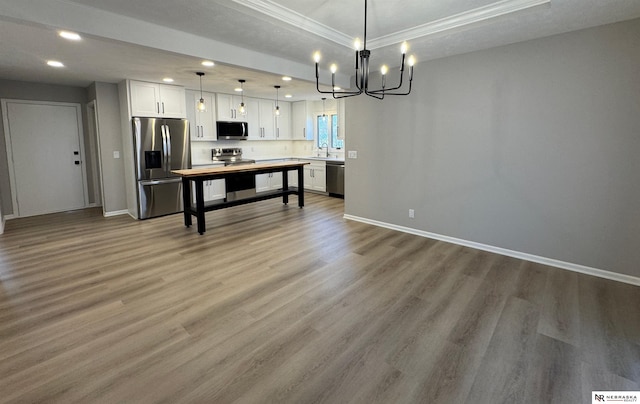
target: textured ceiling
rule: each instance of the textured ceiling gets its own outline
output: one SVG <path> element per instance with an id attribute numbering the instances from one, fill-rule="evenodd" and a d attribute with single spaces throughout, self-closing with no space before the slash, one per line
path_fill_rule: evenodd
<path id="1" fill-rule="evenodd" d="M 117 82 L 125 78 L 157 81 L 166 76 L 174 77 L 177 83 L 192 88 L 199 87 L 195 71 L 204 69 L 198 64 L 204 58 L 216 61 L 216 67 L 207 71 L 203 84 L 205 88 L 214 91 L 230 91 L 240 77 L 247 79 L 247 95 L 271 96 L 274 84 L 284 85 L 283 92 L 291 92 L 298 98 L 318 98 L 311 81 L 315 78 L 311 55 L 316 49 L 323 52 L 323 68 L 330 62 L 339 62 L 341 73 L 351 74 L 354 53 L 346 46 L 352 37 L 363 37 L 363 0 L 17 0 L 0 0 L 0 78 L 84 86 L 94 81 Z M 408 29 L 408 35 L 420 32 L 423 36 L 410 40 L 411 51 L 422 61 L 489 48 L 599 25 L 640 17 L 640 0 L 554 0 L 538 6 L 535 0 L 407 0 L 403 1 L 369 0 L 368 37 L 373 45 L 373 39 Z M 383 41 L 373 47 L 372 68 L 377 68 L 384 62 L 392 66 L 399 64 L 398 44 L 393 36 L 389 46 Z M 530 5 L 518 11 L 474 20 L 486 8 L 495 9 L 522 4 Z M 71 29 L 80 32 L 84 39 L 79 43 L 70 43 L 56 37 L 56 29 Z M 68 67 L 54 71 L 42 62 L 51 58 L 63 60 Z M 281 83 L 280 74 L 288 74 L 297 79 L 290 83 Z M 324 70 L 321 74 L 326 81 L 328 73 Z"/>

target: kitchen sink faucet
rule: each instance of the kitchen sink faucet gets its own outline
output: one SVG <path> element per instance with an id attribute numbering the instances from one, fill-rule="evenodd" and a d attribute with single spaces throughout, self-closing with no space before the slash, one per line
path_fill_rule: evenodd
<path id="1" fill-rule="evenodd" d="M 321 143 L 323 144 L 319 147 L 322 149 L 322 147 L 326 147 L 326 158 L 329 158 L 329 147 L 327 143 Z"/>

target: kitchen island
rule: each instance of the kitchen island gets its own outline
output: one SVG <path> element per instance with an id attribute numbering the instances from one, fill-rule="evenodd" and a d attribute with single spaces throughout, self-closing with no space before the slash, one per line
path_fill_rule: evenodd
<path id="1" fill-rule="evenodd" d="M 182 183 L 184 214 L 184 222 L 186 227 L 190 227 L 192 223 L 192 216 L 196 216 L 198 233 L 202 235 L 206 231 L 205 220 L 205 212 L 273 198 L 282 197 L 284 204 L 288 204 L 288 195 L 297 195 L 299 208 L 304 206 L 304 177 L 303 166 L 309 162 L 289 161 L 284 162 L 273 162 L 215 167 L 178 170 L 172 170 L 173 173 L 182 177 Z M 281 171 L 283 180 L 282 189 L 260 193 L 250 197 L 235 200 L 205 204 L 204 199 L 204 181 L 231 178 L 249 174 L 254 175 Z M 288 187 L 288 172 L 292 170 L 298 170 L 298 182 L 296 190 Z M 195 206 L 191 203 L 192 183 L 195 188 Z"/>

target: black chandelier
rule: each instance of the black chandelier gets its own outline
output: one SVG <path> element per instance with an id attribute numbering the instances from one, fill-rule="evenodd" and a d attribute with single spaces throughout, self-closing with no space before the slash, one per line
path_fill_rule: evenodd
<path id="1" fill-rule="evenodd" d="M 355 84 L 358 91 L 337 90 L 335 84 L 335 74 L 337 70 L 337 65 L 333 64 L 329 67 L 332 74 L 332 91 L 324 91 L 320 90 L 319 77 L 319 64 L 321 56 L 319 51 L 314 53 L 314 57 L 316 72 L 316 84 L 318 92 L 324 94 L 332 94 L 333 98 L 337 99 L 365 94 L 378 99 L 384 99 L 385 95 L 408 95 L 411 91 L 411 87 L 413 76 L 413 68 L 415 61 L 414 55 L 409 56 L 407 63 L 409 66 L 409 84 L 406 92 L 402 92 L 403 79 L 405 68 L 405 58 L 408 47 L 407 42 L 403 42 L 401 46 L 402 60 L 400 67 L 400 78 L 398 86 L 386 88 L 386 75 L 388 72 L 388 68 L 385 64 L 380 68 L 381 76 L 381 88 L 374 90 L 369 89 L 369 59 L 372 52 L 366 48 L 367 36 L 367 0 L 365 0 L 364 17 L 364 40 L 362 50 L 360 40 L 357 38 L 354 42 L 356 53 L 355 65 L 356 77 Z"/>

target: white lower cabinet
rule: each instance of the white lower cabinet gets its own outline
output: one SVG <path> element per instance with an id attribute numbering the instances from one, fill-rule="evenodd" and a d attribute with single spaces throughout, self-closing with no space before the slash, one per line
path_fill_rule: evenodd
<path id="1" fill-rule="evenodd" d="M 290 188 L 293 187 L 297 187 L 298 185 L 298 171 L 296 170 L 291 170 L 289 171 L 288 172 L 288 185 Z"/>
<path id="2" fill-rule="evenodd" d="M 260 174 L 256 175 L 256 192 L 264 192 L 272 190 L 277 190 L 283 188 L 282 173 L 280 172 L 275 172 L 271 173 Z"/>
<path id="3" fill-rule="evenodd" d="M 226 192 L 225 181 L 222 179 L 218 180 L 208 180 L 203 182 L 203 199 L 205 203 L 224 199 L 226 196 Z M 196 200 L 195 193 L 195 186 L 192 186 L 192 201 L 194 205 Z"/>
<path id="4" fill-rule="evenodd" d="M 211 180 L 207 181 L 208 183 L 208 189 L 205 193 L 205 201 L 212 201 L 224 199 L 226 197 L 226 193 L 225 180 L 221 179 L 216 180 Z"/>
<path id="5" fill-rule="evenodd" d="M 326 163 L 323 161 L 311 160 L 306 161 L 311 163 L 304 166 L 304 188 L 309 190 L 321 192 L 326 192 Z M 306 160 L 299 160 L 304 161 Z"/>

